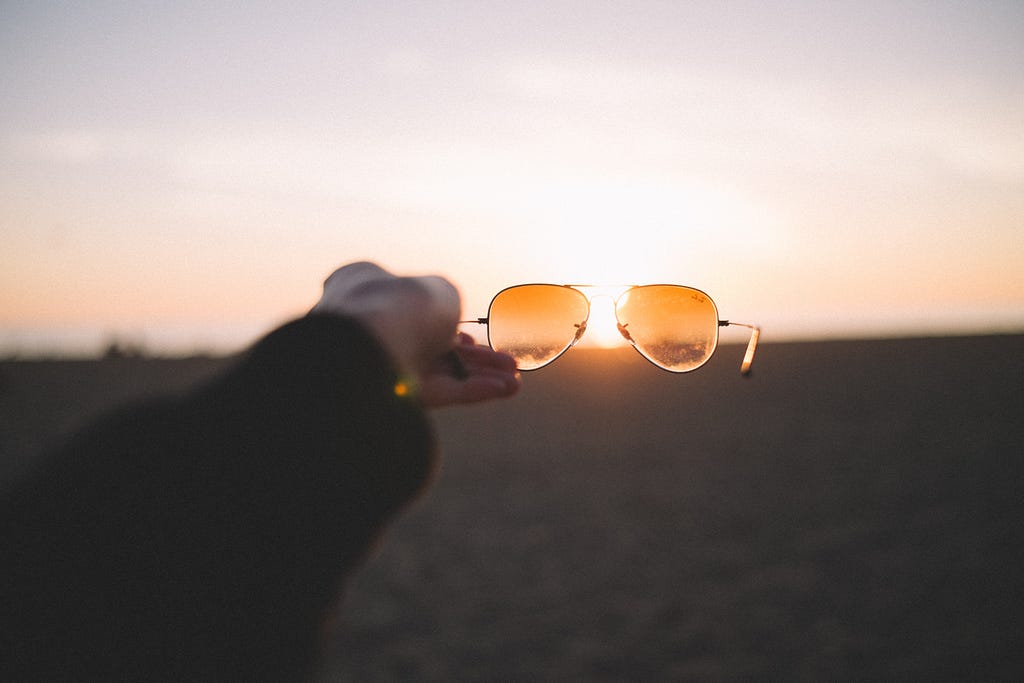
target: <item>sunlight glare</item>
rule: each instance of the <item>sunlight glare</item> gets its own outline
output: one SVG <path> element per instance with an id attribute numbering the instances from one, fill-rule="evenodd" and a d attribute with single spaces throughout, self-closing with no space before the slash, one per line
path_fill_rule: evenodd
<path id="1" fill-rule="evenodd" d="M 597 346 L 603 348 L 612 348 L 627 343 L 618 330 L 614 307 L 618 295 L 628 287 L 624 286 L 602 286 L 581 288 L 591 301 L 590 312 L 586 332 L 580 341 L 580 346 Z"/>

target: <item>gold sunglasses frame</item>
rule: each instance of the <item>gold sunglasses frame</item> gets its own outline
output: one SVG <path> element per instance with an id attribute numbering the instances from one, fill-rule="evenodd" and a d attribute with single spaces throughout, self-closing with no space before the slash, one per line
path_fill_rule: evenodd
<path id="1" fill-rule="evenodd" d="M 494 302 L 502 293 L 515 288 L 541 285 L 568 288 L 579 292 L 587 301 L 587 317 L 581 324 L 575 324 L 577 331 L 573 340 L 555 356 L 541 365 L 522 371 L 536 371 L 551 364 L 579 342 L 585 332 L 590 317 L 591 305 L 594 296 L 588 296 L 584 289 L 620 290 L 616 296 L 608 295 L 617 309 L 619 299 L 627 292 L 635 288 L 659 286 L 668 287 L 676 287 L 693 291 L 705 296 L 711 304 L 716 314 L 718 328 L 730 326 L 747 328 L 751 331 L 740 369 L 741 374 L 745 377 L 749 377 L 761 330 L 758 325 L 738 322 L 718 318 L 718 308 L 712 297 L 705 292 L 691 286 L 659 283 L 646 285 L 627 285 L 613 286 L 582 284 L 572 284 L 554 285 L 550 283 L 524 283 L 506 287 L 497 292 L 492 298 L 488 308 L 488 316 L 459 321 L 460 324 L 478 324 L 489 325 L 491 308 Z M 660 369 L 677 374 L 682 374 L 695 371 L 707 364 L 717 351 L 719 344 L 719 337 L 716 332 L 712 350 L 698 366 L 683 370 L 675 370 L 667 368 L 653 360 L 639 348 L 619 319 L 616 309 L 616 324 L 620 333 L 637 351 L 641 356 Z M 488 326 L 488 343 L 491 347 L 490 332 Z"/>

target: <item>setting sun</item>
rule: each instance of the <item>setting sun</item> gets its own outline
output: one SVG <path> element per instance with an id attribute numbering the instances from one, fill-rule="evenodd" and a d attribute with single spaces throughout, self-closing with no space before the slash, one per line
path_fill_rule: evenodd
<path id="1" fill-rule="evenodd" d="M 622 286 L 614 287 L 599 286 L 593 287 L 581 288 L 590 301 L 590 312 L 586 332 L 580 340 L 580 345 L 607 348 L 617 347 L 627 343 L 617 328 L 617 321 L 614 308 L 617 297 L 626 287 Z"/>

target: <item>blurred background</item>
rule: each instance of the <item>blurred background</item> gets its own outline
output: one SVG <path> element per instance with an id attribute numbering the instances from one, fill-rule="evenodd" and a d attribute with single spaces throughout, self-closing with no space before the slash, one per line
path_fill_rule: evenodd
<path id="1" fill-rule="evenodd" d="M 342 262 L 370 258 L 397 272 L 441 272 L 460 286 L 469 318 L 482 315 L 496 290 L 516 282 L 677 283 L 701 287 L 717 300 L 723 317 L 763 324 L 767 340 L 1020 331 L 1024 325 L 1024 9 L 1020 2 L 794 3 L 724 2 L 429 2 L 66 3 L 38 1 L 0 3 L 0 355 L 89 354 L 116 338 L 163 353 L 234 350 L 314 303 L 323 278 Z"/>
<path id="2" fill-rule="evenodd" d="M 224 358 L 138 359 L 113 356 L 229 353 L 312 306 L 327 275 L 342 263 L 367 258 L 400 273 L 441 273 L 461 287 L 465 318 L 484 316 L 493 293 L 514 283 L 679 283 L 706 290 L 725 317 L 765 328 L 751 382 L 739 377 L 742 348 L 723 348 L 706 368 L 684 378 L 663 372 L 630 351 L 575 350 L 539 374 L 511 401 L 440 412 L 437 425 L 445 469 L 434 490 L 397 522 L 344 600 L 322 680 L 1021 680 L 1021 496 L 1021 336 L 983 334 L 1024 331 L 1024 2 L 677 2 L 490 1 L 74 3 L 0 0 L 0 483 L 9 481 L 55 441 L 107 407 L 154 393 L 183 390 L 225 367 Z M 29 357 L 100 355 L 112 362 L 7 362 Z M 601 341 L 607 310 L 594 312 L 586 339 Z M 724 329 L 723 340 L 744 343 L 747 331 Z"/>

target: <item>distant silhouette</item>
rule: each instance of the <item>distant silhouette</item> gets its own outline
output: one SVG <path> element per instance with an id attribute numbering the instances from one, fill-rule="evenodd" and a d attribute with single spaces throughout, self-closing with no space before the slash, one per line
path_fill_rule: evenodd
<path id="1" fill-rule="evenodd" d="M 397 278 L 365 262 L 340 269 L 325 284 L 324 296 L 311 314 L 269 333 L 222 375 L 188 395 L 122 408 L 77 434 L 0 501 L 0 610 L 0 680 L 302 680 L 313 672 L 324 625 L 348 575 L 356 568 L 388 521 L 428 484 L 435 460 L 432 427 L 424 408 L 508 396 L 519 388 L 512 359 L 455 336 L 459 295 L 441 278 Z M 444 358 L 456 353 L 465 375 L 453 377 Z"/>

